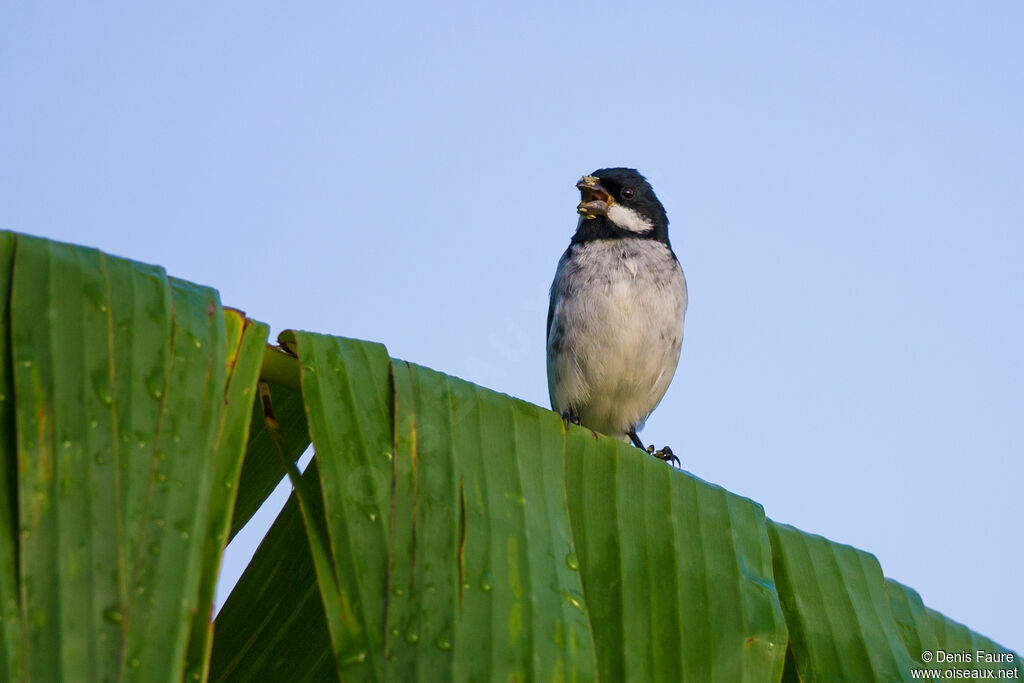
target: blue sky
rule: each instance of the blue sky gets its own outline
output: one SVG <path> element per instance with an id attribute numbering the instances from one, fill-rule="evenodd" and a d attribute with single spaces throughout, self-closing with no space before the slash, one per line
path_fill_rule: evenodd
<path id="1" fill-rule="evenodd" d="M 601 166 L 634 165 L 649 177 L 671 216 L 670 236 L 691 285 L 686 337 L 677 378 L 641 436 L 674 447 L 688 471 L 762 503 L 770 517 L 873 552 L 887 575 L 918 589 L 927 604 L 1018 651 L 1024 648 L 1021 534 L 1024 294 L 1024 6 L 1019 3 L 660 3 L 637 5 L 598 3 L 320 4 L 22 4 L 6 7 L 0 27 L 0 227 L 83 244 L 166 267 L 170 274 L 216 287 L 224 302 L 273 325 L 382 341 L 394 354 L 547 406 L 543 337 L 549 280 L 575 225 L 576 178 Z M 236 572 L 258 534 L 249 533 L 227 562 L 226 576 Z"/>

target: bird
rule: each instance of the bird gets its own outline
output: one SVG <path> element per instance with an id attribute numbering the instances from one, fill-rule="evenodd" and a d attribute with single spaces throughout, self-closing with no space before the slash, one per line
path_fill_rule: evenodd
<path id="1" fill-rule="evenodd" d="M 546 342 L 548 387 L 552 409 L 567 421 L 619 439 L 677 465 L 679 460 L 668 446 L 655 452 L 653 446 L 645 448 L 637 434 L 665 394 L 675 373 L 680 356 L 688 298 L 685 275 L 669 241 L 667 214 L 648 180 L 635 169 L 618 167 L 597 169 L 576 183 L 582 199 L 577 207 L 578 222 L 570 243 L 558 262 L 550 292 Z"/>

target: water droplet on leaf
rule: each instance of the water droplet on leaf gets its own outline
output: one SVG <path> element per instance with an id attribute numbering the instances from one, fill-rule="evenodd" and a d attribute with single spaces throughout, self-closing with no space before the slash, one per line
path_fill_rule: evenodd
<path id="1" fill-rule="evenodd" d="M 96 284 L 89 284 L 84 289 L 84 293 L 91 303 L 100 311 L 105 313 L 107 310 L 106 294 Z"/>
<path id="2" fill-rule="evenodd" d="M 345 668 L 363 662 L 366 658 L 366 652 L 362 651 L 343 658 L 340 662 L 340 667 Z"/>

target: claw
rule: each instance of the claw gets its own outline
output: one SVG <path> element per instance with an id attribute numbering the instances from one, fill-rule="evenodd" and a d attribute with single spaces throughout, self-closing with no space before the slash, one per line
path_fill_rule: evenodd
<path id="1" fill-rule="evenodd" d="M 651 453 L 659 459 L 668 463 L 677 468 L 679 467 L 681 463 L 678 457 L 675 455 L 670 447 L 666 446 L 659 450 Z M 649 451 L 653 451 L 653 447 L 649 447 Z"/>
<path id="2" fill-rule="evenodd" d="M 570 424 L 573 424 L 578 426 L 582 424 L 579 417 L 574 410 L 570 408 L 570 409 L 561 412 L 561 417 L 566 427 Z"/>

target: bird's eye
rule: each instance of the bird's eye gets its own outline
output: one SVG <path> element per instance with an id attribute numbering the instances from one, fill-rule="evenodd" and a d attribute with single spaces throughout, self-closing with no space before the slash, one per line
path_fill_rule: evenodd
<path id="1" fill-rule="evenodd" d="M 621 193 L 622 198 L 627 200 L 632 199 L 635 195 L 635 189 L 629 186 L 627 186 L 622 188 Z"/>

